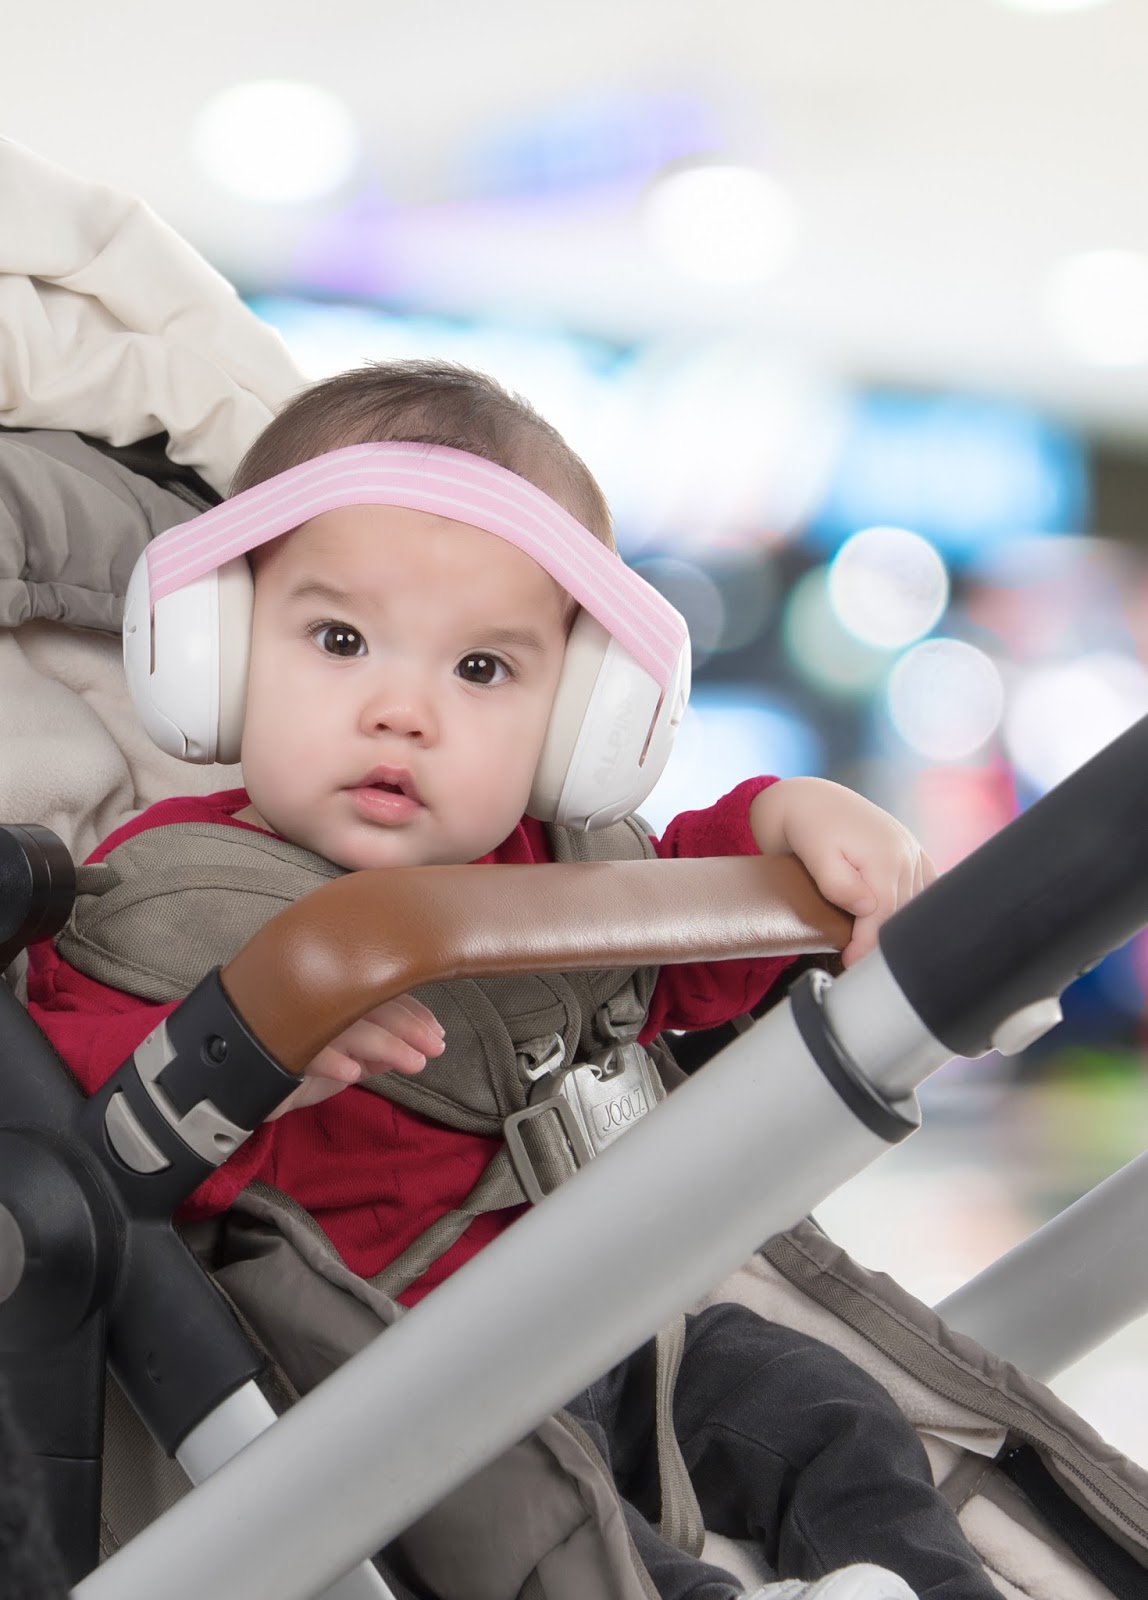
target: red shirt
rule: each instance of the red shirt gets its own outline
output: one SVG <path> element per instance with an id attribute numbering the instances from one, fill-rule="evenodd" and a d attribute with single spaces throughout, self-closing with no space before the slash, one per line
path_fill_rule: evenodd
<path id="1" fill-rule="evenodd" d="M 294 1111 L 260 1127 L 187 1201 L 180 1214 L 185 1220 L 223 1211 L 249 1182 L 258 1178 L 288 1193 L 316 1218 L 348 1266 L 365 1278 L 382 1270 L 431 1224 L 466 1198 L 502 1141 L 446 1127 L 353 1086 L 318 1105 Z M 151 1004 L 96 982 L 62 961 L 51 944 L 30 949 L 29 1011 L 87 1093 L 99 1087 L 176 1004 Z M 788 962 L 778 958 L 666 966 L 660 972 L 642 1038 L 647 1040 L 663 1029 L 707 1029 L 744 1013 L 762 998 Z M 660 858 L 756 854 L 747 818 L 750 800 L 772 779 L 746 781 L 713 807 L 677 817 L 655 847 Z M 233 815 L 250 803 L 246 791 L 241 789 L 160 802 L 110 835 L 88 858 L 95 863 L 122 841 L 155 826 L 202 820 L 250 828 Z M 514 1220 L 521 1207 L 478 1216 L 456 1243 L 400 1298 L 412 1305 Z M 484 862 L 529 864 L 551 860 L 543 825 L 526 818 Z"/>

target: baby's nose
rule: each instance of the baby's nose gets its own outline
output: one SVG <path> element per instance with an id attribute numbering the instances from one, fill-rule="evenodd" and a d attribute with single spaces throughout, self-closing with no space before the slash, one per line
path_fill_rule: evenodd
<path id="1" fill-rule="evenodd" d="M 424 742 L 434 737 L 437 721 L 429 695 L 408 689 L 377 695 L 364 707 L 363 718 L 369 732 L 389 731 L 405 738 Z"/>

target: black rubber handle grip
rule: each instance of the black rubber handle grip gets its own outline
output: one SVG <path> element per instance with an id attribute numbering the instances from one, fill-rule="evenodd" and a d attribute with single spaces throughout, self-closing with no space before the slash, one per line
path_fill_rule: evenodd
<path id="1" fill-rule="evenodd" d="M 975 1056 L 986 1052 L 999 1025 L 1027 1004 L 1058 995 L 1078 976 L 1148 923 L 1148 721 L 1145 717 L 891 918 L 880 931 L 880 946 L 894 978 L 930 1032 L 956 1054 Z"/>

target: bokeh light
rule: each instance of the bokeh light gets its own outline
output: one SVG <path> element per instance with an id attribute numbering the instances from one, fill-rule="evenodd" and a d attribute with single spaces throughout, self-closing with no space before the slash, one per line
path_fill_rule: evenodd
<path id="1" fill-rule="evenodd" d="M 292 80 L 266 79 L 237 84 L 212 97 L 198 113 L 190 132 L 191 151 L 201 169 L 217 185 L 244 198 L 264 203 L 290 204 L 313 200 L 340 187 L 350 177 L 358 158 L 358 143 L 352 118 L 341 100 L 320 86 Z"/>
<path id="2" fill-rule="evenodd" d="M 798 233 L 795 209 L 784 189 L 769 175 L 757 169 L 733 165 L 703 164 L 671 167 L 649 185 L 641 205 L 641 222 L 655 253 L 686 277 L 712 284 L 735 285 L 761 282 L 774 274 L 790 259 Z"/>
<path id="3" fill-rule="evenodd" d="M 690 634 L 692 652 L 695 666 L 705 661 L 719 645 L 725 625 L 725 607 L 719 586 L 700 567 L 672 558 L 658 558 L 635 563 L 635 570 L 667 599 L 685 618 Z"/>
<path id="4" fill-rule="evenodd" d="M 846 628 L 865 644 L 888 649 L 901 648 L 928 633 L 942 615 L 948 602 L 949 584 L 944 562 L 930 543 L 915 532 L 895 527 L 872 527 L 859 532 L 846 541 L 830 565 L 828 581 L 829 604 Z"/>
<path id="5" fill-rule="evenodd" d="M 887 672 L 890 659 L 888 652 L 865 644 L 843 626 L 829 601 L 827 567 L 819 566 L 805 573 L 794 585 L 784 605 L 782 621 L 782 644 L 789 661 L 810 684 L 830 695 L 855 698 L 869 693 Z"/>
<path id="6" fill-rule="evenodd" d="M 1148 711 L 1148 672 L 1133 657 L 1113 652 L 1098 652 L 1067 661 L 1035 666 L 1025 672 L 1011 692 L 1003 730 L 1007 751 L 1021 774 L 1038 792 L 1044 792 L 1076 770 Z"/>
<path id="7" fill-rule="evenodd" d="M 695 668 L 714 655 L 736 651 L 758 639 L 772 614 L 776 598 L 776 579 L 767 553 L 747 550 L 733 550 L 711 554 L 704 567 L 672 556 L 649 557 L 632 562 L 635 571 L 668 599 L 685 618 L 689 627 Z"/>
<path id="8" fill-rule="evenodd" d="M 970 756 L 986 744 L 1000 724 L 1004 705 L 1004 688 L 998 667 L 985 652 L 963 641 L 949 638 L 925 640 L 905 653 L 891 670 L 887 691 L 887 707 L 892 724 L 904 742 L 917 753 L 934 761 L 958 761 Z"/>

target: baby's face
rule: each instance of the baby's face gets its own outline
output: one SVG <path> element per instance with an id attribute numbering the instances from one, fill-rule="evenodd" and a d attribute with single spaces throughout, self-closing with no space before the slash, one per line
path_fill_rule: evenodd
<path id="1" fill-rule="evenodd" d="M 565 593 L 541 567 L 506 541 L 461 523 L 402 508 L 363 506 L 329 512 L 304 525 L 267 556 L 256 577 L 251 662 L 241 758 L 254 819 L 346 868 L 469 862 L 489 852 L 511 832 L 525 810 L 560 671 L 566 642 Z"/>

